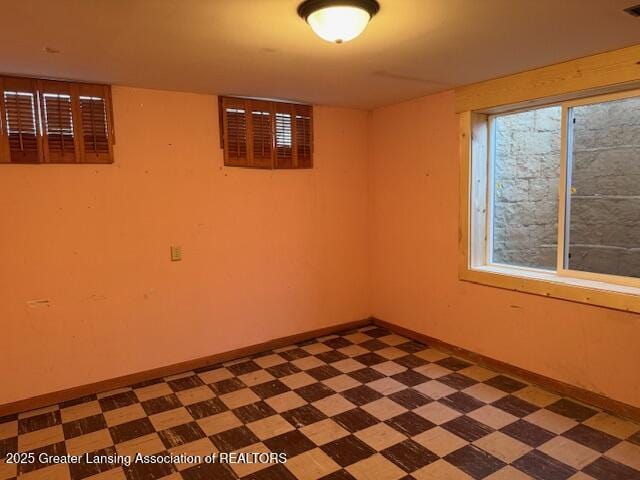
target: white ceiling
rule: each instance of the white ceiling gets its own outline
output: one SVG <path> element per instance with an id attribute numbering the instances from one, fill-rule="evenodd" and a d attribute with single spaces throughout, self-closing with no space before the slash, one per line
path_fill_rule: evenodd
<path id="1" fill-rule="evenodd" d="M 640 20 L 621 11 L 640 0 L 380 0 L 381 10 L 360 38 L 339 46 L 320 40 L 296 14 L 297 0 L 3 0 L 2 5 L 3 24 L 0 33 L 0 72 L 44 76 L 173 90 L 279 98 L 319 104 L 371 108 L 486 79 L 604 51 L 640 43 Z M 60 54 L 45 53 L 45 47 L 59 49 Z"/>

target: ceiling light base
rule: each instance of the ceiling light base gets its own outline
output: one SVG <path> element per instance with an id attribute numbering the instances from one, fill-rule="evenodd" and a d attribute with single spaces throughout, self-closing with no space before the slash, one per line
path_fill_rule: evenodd
<path id="1" fill-rule="evenodd" d="M 306 0 L 298 6 L 297 14 L 306 21 L 310 14 L 316 11 L 324 8 L 340 6 L 348 6 L 362 9 L 368 12 L 371 18 L 381 9 L 378 1 L 374 0 Z"/>
<path id="2" fill-rule="evenodd" d="M 375 0 L 307 0 L 298 6 L 298 13 L 311 27 L 318 36 L 327 41 L 338 44 L 352 40 L 362 33 L 371 19 L 380 9 L 379 3 Z"/>

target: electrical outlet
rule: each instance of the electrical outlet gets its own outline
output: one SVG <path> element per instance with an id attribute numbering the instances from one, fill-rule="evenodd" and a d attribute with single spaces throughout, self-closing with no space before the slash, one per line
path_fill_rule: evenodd
<path id="1" fill-rule="evenodd" d="M 172 246 L 170 247 L 171 255 L 171 261 L 181 261 L 182 259 L 182 250 L 181 246 Z"/>

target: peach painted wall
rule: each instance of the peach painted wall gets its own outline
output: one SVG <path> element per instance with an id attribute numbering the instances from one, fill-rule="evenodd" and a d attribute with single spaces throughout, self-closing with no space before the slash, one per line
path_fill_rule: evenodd
<path id="1" fill-rule="evenodd" d="M 117 87 L 113 91 L 117 134 L 116 163 L 108 166 L 12 165 L 0 166 L 0 247 L 4 255 L 0 269 L 0 365 L 0 404 L 261 342 L 265 340 L 373 315 L 484 354 L 640 407 L 640 316 L 466 283 L 457 281 L 458 163 L 457 124 L 451 92 L 367 112 L 319 107 L 315 109 L 316 168 L 306 171 L 265 171 L 224 168 L 218 137 L 216 97 Z M 183 246 L 183 262 L 169 262 L 169 245 Z M 48 300 L 51 306 L 29 307 L 28 300 Z"/>
<path id="2" fill-rule="evenodd" d="M 113 91 L 117 144 L 113 166 L 77 165 L 0 166 L 0 249 L 3 253 L 0 270 L 0 366 L 0 404 L 54 391 L 221 352 L 291 334 L 368 317 L 367 196 L 367 112 L 319 107 L 315 109 L 315 169 L 302 171 L 272 171 L 224 168 L 219 144 L 216 97 L 117 87 Z M 182 245 L 184 261 L 172 263 L 169 258 L 169 245 Z M 49 300 L 49 307 L 30 308 L 26 302 L 36 299 Z"/>
<path id="3" fill-rule="evenodd" d="M 457 277 L 458 195 L 458 119 L 454 112 L 454 93 L 449 92 L 375 110 L 372 114 L 370 127 L 372 279 L 371 309 L 374 316 L 532 371 L 603 394 L 640 407 L 640 315 L 632 314 L 461 282 Z"/>

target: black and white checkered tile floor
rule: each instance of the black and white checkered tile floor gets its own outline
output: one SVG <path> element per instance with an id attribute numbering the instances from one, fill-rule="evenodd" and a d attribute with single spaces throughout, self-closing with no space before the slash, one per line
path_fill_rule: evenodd
<path id="1" fill-rule="evenodd" d="M 481 367 L 372 325 L 197 371 L 160 379 L 22 414 L 0 418 L 0 479 L 167 479 L 338 480 L 455 479 L 625 480 L 640 479 L 640 426 Z M 8 452 L 32 452 L 62 455 L 200 455 L 231 451 L 251 453 L 285 452 L 287 463 L 149 463 L 9 464 L 4 460 Z"/>

